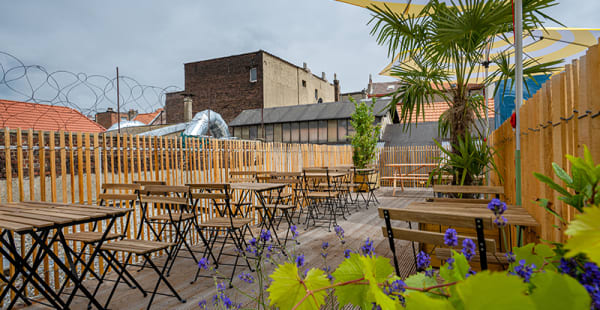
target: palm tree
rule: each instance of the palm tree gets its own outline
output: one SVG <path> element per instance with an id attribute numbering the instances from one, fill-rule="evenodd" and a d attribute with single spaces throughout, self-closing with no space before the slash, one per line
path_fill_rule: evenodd
<path id="1" fill-rule="evenodd" d="M 373 24 L 371 34 L 375 36 L 378 43 L 388 47 L 388 56 L 400 55 L 403 62 L 392 67 L 391 75 L 399 79 L 400 85 L 393 93 L 389 107 L 391 111 L 396 111 L 396 106 L 400 103 L 400 119 L 405 125 L 412 121 L 413 115 L 424 116 L 424 106 L 441 99 L 448 104 L 448 110 L 441 116 L 439 121 L 441 134 L 450 136 L 451 145 L 458 145 L 461 138 L 475 128 L 475 121 L 481 117 L 486 100 L 480 95 L 470 92 L 469 84 L 476 76 L 489 48 L 494 40 L 501 38 L 510 42 L 507 37 L 513 30 L 513 20 L 511 1 L 505 0 L 452 0 L 450 6 L 437 0 L 432 0 L 419 14 L 398 14 L 388 8 L 372 7 L 373 16 L 369 24 Z M 523 0 L 523 30 L 529 31 L 535 28 L 542 28 L 545 20 L 556 21 L 542 11 L 558 3 L 554 0 Z M 488 61 L 495 68 L 483 82 L 484 88 L 498 80 L 507 80 L 515 75 L 514 64 L 510 63 L 510 51 L 504 51 Z M 524 77 L 530 77 L 536 74 L 552 72 L 560 61 L 541 64 L 531 59 L 524 62 Z"/>

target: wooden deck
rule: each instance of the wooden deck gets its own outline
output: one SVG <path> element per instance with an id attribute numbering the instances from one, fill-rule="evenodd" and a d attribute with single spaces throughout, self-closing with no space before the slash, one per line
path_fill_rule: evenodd
<path id="1" fill-rule="evenodd" d="M 183 304 L 179 302 L 175 298 L 157 295 L 153 302 L 152 309 L 197 309 L 199 301 L 206 299 L 210 304 L 215 291 L 215 282 L 209 278 L 200 278 L 195 284 L 189 284 L 198 268 L 190 259 L 178 259 L 168 279 L 187 302 Z M 362 209 L 354 213 L 346 220 L 342 220 L 338 223 L 345 231 L 346 246 L 351 249 L 359 249 L 368 236 L 374 241 L 375 253 L 379 256 L 384 256 L 392 259 L 387 240 L 382 237 L 381 227 L 384 221 L 379 218 L 376 206 L 371 206 L 368 210 Z M 327 227 L 318 227 L 304 230 L 304 226 L 299 226 L 299 235 L 298 239 L 301 244 L 294 248 L 288 242 L 288 250 L 305 254 L 306 266 L 322 268 L 324 264 L 321 255 L 321 246 L 323 241 L 328 241 L 330 245 L 328 252 L 327 264 L 334 270 L 343 259 L 343 247 L 337 238 L 334 231 L 328 232 Z M 424 201 L 426 197 L 432 197 L 431 189 L 409 188 L 395 197 L 391 196 L 392 188 L 384 188 L 377 191 L 377 196 L 383 206 L 402 207 L 413 201 Z M 144 298 L 138 290 L 132 289 L 121 283 L 110 305 L 110 309 L 139 309 L 146 308 L 149 297 Z M 401 273 L 405 276 L 414 272 L 413 254 L 409 243 L 405 241 L 396 241 L 399 258 Z M 236 288 L 228 290 L 227 294 L 235 301 L 244 303 L 244 308 L 255 308 L 242 297 L 235 290 L 249 291 L 257 289 L 257 284 L 248 284 L 236 278 L 233 283 Z M 146 269 L 140 272 L 132 273 L 145 288 L 150 289 L 155 284 L 156 276 L 152 270 Z M 87 309 L 87 299 L 76 297 L 70 309 Z M 112 287 L 111 283 L 105 283 L 99 294 L 99 300 L 103 303 Z M 34 305 L 25 309 L 46 309 L 42 305 Z M 88 280 L 86 287 L 95 287 L 96 281 Z M 159 292 L 166 292 L 166 288 L 163 283 Z M 162 263 L 160 259 L 156 259 L 158 264 Z"/>

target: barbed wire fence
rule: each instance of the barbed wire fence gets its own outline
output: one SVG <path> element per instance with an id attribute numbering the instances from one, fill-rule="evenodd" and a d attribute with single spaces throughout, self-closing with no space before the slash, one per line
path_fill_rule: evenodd
<path id="1" fill-rule="evenodd" d="M 65 70 L 50 71 L 41 65 L 26 64 L 17 57 L 4 51 L 0 51 L 0 100 L 19 101 L 72 108 L 92 118 L 99 112 L 103 112 L 110 108 L 116 111 L 117 103 L 117 75 L 111 77 L 97 74 L 77 73 Z M 133 78 L 125 75 L 119 75 L 119 93 L 120 109 L 123 114 L 130 110 L 136 110 L 140 113 L 152 112 L 164 106 L 167 92 L 168 93 L 182 90 L 176 86 L 162 87 L 142 84 Z M 0 108 L 0 114 L 4 114 L 4 117 L 0 117 L 0 128 L 5 126 L 6 119 L 19 116 L 22 111 L 11 111 L 10 104 L 2 104 Z M 69 122 L 69 118 L 54 118 L 58 125 L 62 127 Z M 34 105 L 33 109 L 41 108 Z M 44 110 L 48 110 L 46 106 Z"/>

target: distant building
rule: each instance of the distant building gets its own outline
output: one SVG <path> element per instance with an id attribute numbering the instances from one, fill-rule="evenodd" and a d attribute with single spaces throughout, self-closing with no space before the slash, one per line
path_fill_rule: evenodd
<path id="1" fill-rule="evenodd" d="M 163 109 L 160 108 L 153 112 L 149 113 L 139 113 L 135 110 L 130 110 L 126 113 L 121 112 L 120 114 L 116 112 L 111 108 L 107 108 L 106 112 L 100 112 L 96 114 L 96 122 L 100 124 L 106 128 L 110 128 L 112 125 L 116 124 L 119 119 L 119 115 L 121 121 L 139 121 L 147 125 L 157 125 L 166 124 L 166 117 Z"/>
<path id="2" fill-rule="evenodd" d="M 346 144 L 350 142 L 348 137 L 355 132 L 350 123 L 351 116 L 355 109 L 354 103 L 348 102 L 329 102 L 331 103 L 314 104 L 269 108 L 263 109 L 261 118 L 261 109 L 246 110 L 239 114 L 229 125 L 234 136 L 239 138 L 252 140 L 260 137 L 264 123 L 265 141 L 293 143 Z M 373 111 L 376 118 L 376 122 L 382 125 L 382 133 L 386 126 L 391 123 L 390 114 L 386 107 L 390 100 L 380 99 L 375 105 Z"/>
<path id="3" fill-rule="evenodd" d="M 363 91 L 359 91 L 344 93 L 342 93 L 341 92 L 339 101 L 346 102 L 346 101 L 350 101 L 350 98 L 352 98 L 357 101 L 364 100 L 362 99 L 367 99 L 367 94 L 366 89 L 361 90 Z"/>
<path id="4" fill-rule="evenodd" d="M 99 133 L 104 132 L 106 128 L 95 122 L 76 110 L 68 107 L 4 100 L 0 100 L 0 127 L 7 127 L 11 129 L 15 129 L 20 128 L 24 130 L 28 129 L 50 131 L 65 131 L 78 132 Z"/>
<path id="5" fill-rule="evenodd" d="M 193 115 L 208 108 L 220 114 L 228 124 L 243 110 L 312 104 L 320 102 L 331 102 L 339 100 L 339 83 L 334 75 L 333 83 L 328 82 L 324 73 L 319 76 L 312 74 L 305 63 L 302 68 L 262 50 L 255 52 L 189 63 L 184 64 L 185 78 L 185 91 L 166 94 L 166 109 L 167 123 L 172 124 L 190 121 L 183 114 Z M 192 111 L 184 113 L 184 102 L 182 94 L 192 95 Z"/>

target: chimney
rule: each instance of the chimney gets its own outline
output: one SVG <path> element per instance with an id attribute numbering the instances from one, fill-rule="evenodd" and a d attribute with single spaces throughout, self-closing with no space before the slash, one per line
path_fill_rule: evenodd
<path id="1" fill-rule="evenodd" d="M 113 112 L 113 109 L 109 107 L 109 109 L 108 107 L 106 112 Z"/>
<path id="2" fill-rule="evenodd" d="M 307 68 L 307 63 L 305 62 L 303 62 L 303 68 L 306 72 Z"/>
<path id="3" fill-rule="evenodd" d="M 128 120 L 132 120 L 136 117 L 137 113 L 137 111 L 132 109 L 130 109 L 127 116 Z"/>
<path id="4" fill-rule="evenodd" d="M 322 72 L 321 78 L 326 81 L 326 76 L 325 72 Z"/>
<path id="5" fill-rule="evenodd" d="M 337 80 L 337 75 L 338 74 L 334 73 L 334 78 L 333 82 L 334 88 L 334 100 L 335 102 L 339 102 L 340 100 L 340 86 L 338 78 Z"/>
<path id="6" fill-rule="evenodd" d="M 369 81 L 367 91 L 368 94 L 372 94 L 373 93 L 373 89 L 372 76 L 373 75 L 369 74 Z"/>
<path id="7" fill-rule="evenodd" d="M 193 94 L 182 94 L 183 98 L 183 122 L 189 122 L 191 121 L 193 117 L 192 107 L 193 99 L 192 101 Z"/>

